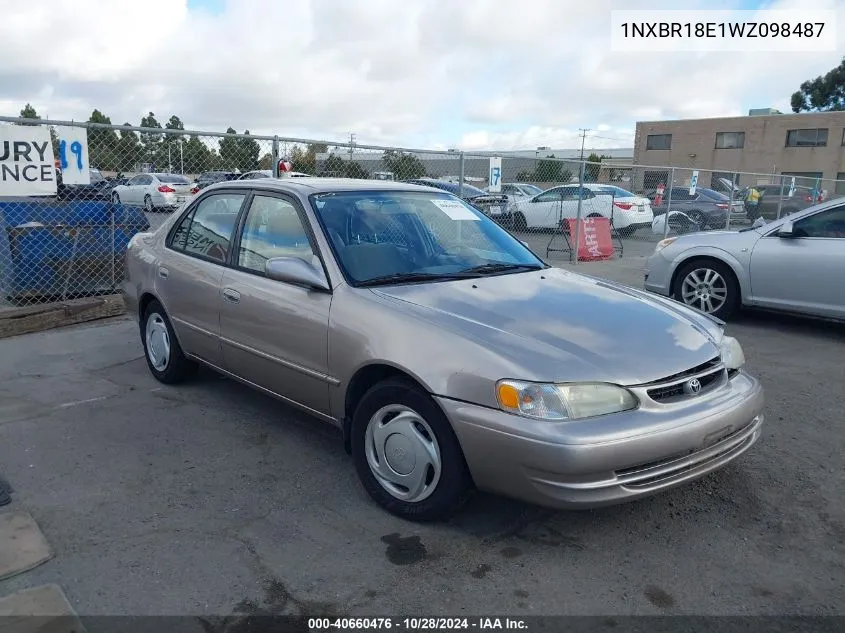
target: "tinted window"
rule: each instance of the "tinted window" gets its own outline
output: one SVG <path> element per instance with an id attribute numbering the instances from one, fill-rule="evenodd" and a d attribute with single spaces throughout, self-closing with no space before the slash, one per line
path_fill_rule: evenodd
<path id="1" fill-rule="evenodd" d="M 225 262 L 229 251 L 232 233 L 236 223 L 237 217 L 245 196 L 244 194 L 218 194 L 203 199 L 182 221 L 174 234 L 171 244 L 172 248 L 213 260 L 221 263 Z"/>
<path id="2" fill-rule="evenodd" d="M 801 237 L 820 238 L 834 238 L 845 239 L 845 206 L 840 206 L 811 216 L 795 222 L 793 228 L 793 233 L 797 236 Z"/>
<path id="3" fill-rule="evenodd" d="M 174 184 L 190 184 L 190 181 L 185 177 L 181 175 L 163 174 L 157 176 L 159 181 L 163 183 Z"/>
<path id="4" fill-rule="evenodd" d="M 306 230 L 294 205 L 286 199 L 267 196 L 256 195 L 251 203 L 242 234 L 238 256 L 238 266 L 263 274 L 267 260 L 277 257 L 297 257 L 310 261 L 314 254 L 308 238 Z"/>
<path id="5" fill-rule="evenodd" d="M 697 191 L 702 195 L 708 198 L 719 201 L 725 201 L 729 199 L 727 195 L 708 188 L 697 188 Z"/>
<path id="6" fill-rule="evenodd" d="M 648 135 L 647 137 L 646 150 L 667 150 L 671 149 L 672 134 L 660 134 L 658 135 Z"/>
<path id="7" fill-rule="evenodd" d="M 800 129 L 790 130 L 787 132 L 786 143 L 786 147 L 809 147 L 826 146 L 828 137 L 828 129 L 822 128 L 818 129 Z"/>
<path id="8" fill-rule="evenodd" d="M 144 177 L 139 175 L 134 177 L 128 181 L 127 185 L 140 185 L 143 183 L 143 179 Z"/>
<path id="9" fill-rule="evenodd" d="M 557 201 L 561 200 L 562 194 L 560 189 L 552 189 L 544 192 L 535 198 L 533 199 L 539 202 L 544 202 Z"/>
<path id="10" fill-rule="evenodd" d="M 743 148 L 744 146 L 745 132 L 721 132 L 716 134 L 716 138 L 715 149 L 730 149 Z"/>

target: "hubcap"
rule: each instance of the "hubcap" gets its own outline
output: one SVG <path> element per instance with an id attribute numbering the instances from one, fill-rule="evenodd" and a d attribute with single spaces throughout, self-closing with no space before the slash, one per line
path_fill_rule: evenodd
<path id="1" fill-rule="evenodd" d="M 688 305 L 706 313 L 711 314 L 717 311 L 726 303 L 728 291 L 727 284 L 722 276 L 714 270 L 706 268 L 692 270 L 682 281 L 681 291 L 683 302 Z"/>
<path id="2" fill-rule="evenodd" d="M 168 365 L 171 349 L 168 330 L 162 317 L 157 312 L 150 315 L 147 321 L 145 334 L 147 355 L 154 368 L 158 371 L 163 371 Z"/>
<path id="3" fill-rule="evenodd" d="M 377 411 L 371 418 L 366 429 L 365 442 L 365 451 L 368 464 L 377 481 L 389 493 L 397 499 L 413 503 L 422 501 L 431 495 L 436 488 L 441 474 L 441 457 L 437 441 L 431 428 L 418 413 L 403 405 L 388 405 Z"/>

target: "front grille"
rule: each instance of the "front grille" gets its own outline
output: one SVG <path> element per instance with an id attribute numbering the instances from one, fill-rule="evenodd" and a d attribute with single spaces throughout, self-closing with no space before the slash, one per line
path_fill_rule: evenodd
<path id="1" fill-rule="evenodd" d="M 721 386 L 727 379 L 727 374 L 720 357 L 717 356 L 695 367 L 640 386 L 647 394 L 650 399 L 661 404 L 667 404 L 701 396 Z M 692 379 L 698 379 L 698 391 L 687 390 L 687 386 Z"/>

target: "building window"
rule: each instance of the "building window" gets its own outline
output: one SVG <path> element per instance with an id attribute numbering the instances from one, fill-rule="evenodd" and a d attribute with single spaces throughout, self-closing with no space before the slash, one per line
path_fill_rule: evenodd
<path id="1" fill-rule="evenodd" d="M 837 174 L 835 186 L 835 193 L 841 195 L 845 195 L 845 172 L 839 172 Z"/>
<path id="2" fill-rule="evenodd" d="M 667 150 L 671 149 L 672 134 L 659 134 L 657 135 L 648 135 L 647 137 L 646 150 Z"/>
<path id="3" fill-rule="evenodd" d="M 715 149 L 735 149 L 744 148 L 745 132 L 718 132 L 716 135 Z"/>
<path id="4" fill-rule="evenodd" d="M 786 147 L 822 147 L 827 145 L 828 135 L 828 129 L 823 128 L 817 129 L 802 129 L 788 130 L 786 140 Z"/>

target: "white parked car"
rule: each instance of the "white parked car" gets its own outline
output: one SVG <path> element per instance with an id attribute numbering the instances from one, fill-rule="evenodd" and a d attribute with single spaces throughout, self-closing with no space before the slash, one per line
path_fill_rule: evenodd
<path id="1" fill-rule="evenodd" d="M 609 185 L 585 184 L 583 188 L 581 207 L 581 218 L 604 217 L 611 220 L 613 226 L 621 236 L 626 236 L 643 227 L 651 227 L 653 216 L 649 201 L 624 190 Z M 559 228 L 566 219 L 578 218 L 579 184 L 554 187 L 530 198 L 515 201 L 510 208 L 514 214 L 514 222 L 516 227 L 537 228 Z M 623 193 L 614 194 L 613 188 Z M 631 198 L 623 197 L 625 193 Z"/>
<path id="2" fill-rule="evenodd" d="M 134 206 L 141 206 L 149 213 L 160 209 L 172 211 L 182 206 L 198 189 L 189 179 L 182 175 L 161 173 L 147 173 L 137 175 L 130 179 L 127 184 L 116 186 L 112 191 L 111 197 L 113 203 Z"/>
<path id="3" fill-rule="evenodd" d="M 524 200 L 540 194 L 544 191 L 535 185 L 524 183 L 503 183 L 500 187 L 500 193 L 508 196 L 509 201 Z M 484 190 L 492 194 L 490 186 Z"/>

